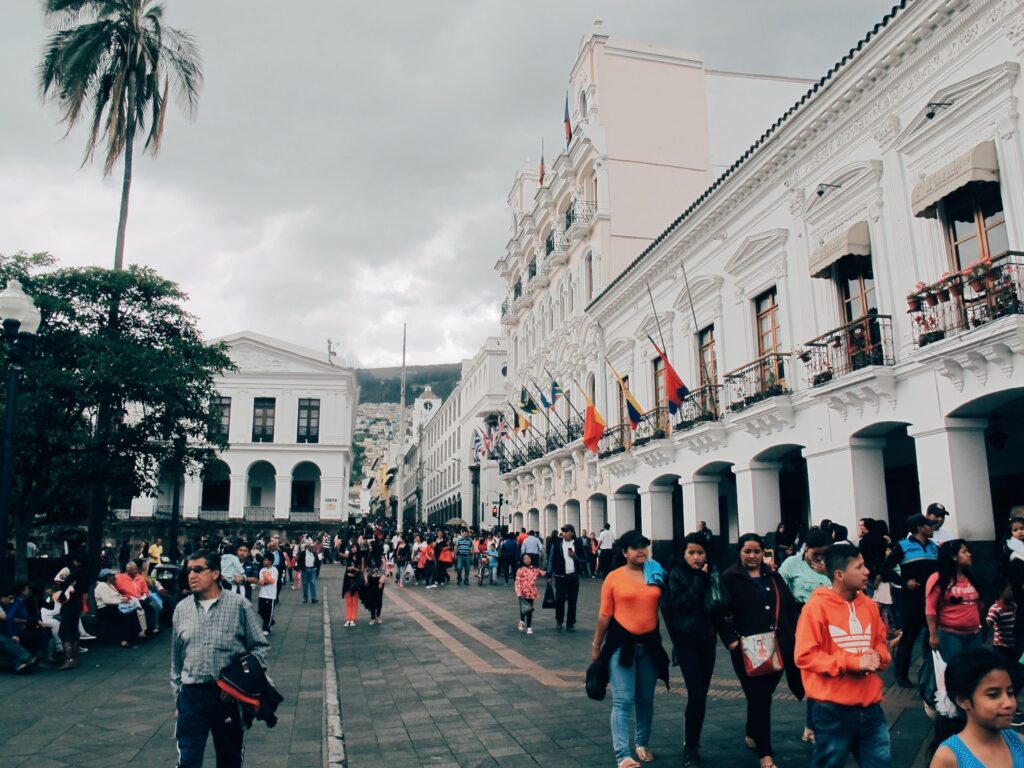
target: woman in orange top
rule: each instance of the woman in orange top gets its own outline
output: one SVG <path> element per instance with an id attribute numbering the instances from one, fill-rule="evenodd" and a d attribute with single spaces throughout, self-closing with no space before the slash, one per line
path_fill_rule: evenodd
<path id="1" fill-rule="evenodd" d="M 648 560 L 650 541 L 636 530 L 623 534 L 615 545 L 624 555 L 627 564 L 609 573 L 602 585 L 600 609 L 592 644 L 592 662 L 606 665 L 613 692 L 611 719 L 612 740 L 618 768 L 639 768 L 640 763 L 632 757 L 629 747 L 629 723 L 632 710 L 636 709 L 636 728 L 634 740 L 638 760 L 650 763 L 654 758 L 649 746 L 653 717 L 654 691 L 657 678 L 668 682 L 669 659 L 662 645 L 658 625 L 658 611 L 662 593 L 661 587 L 648 582 L 644 566 Z"/>

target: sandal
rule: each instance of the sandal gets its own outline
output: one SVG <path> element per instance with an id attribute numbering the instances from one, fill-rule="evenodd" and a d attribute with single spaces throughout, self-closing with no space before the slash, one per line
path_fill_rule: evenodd
<path id="1" fill-rule="evenodd" d="M 636 748 L 637 759 L 642 763 L 652 762 L 655 758 L 653 752 L 648 747 L 638 746 Z"/>
<path id="2" fill-rule="evenodd" d="M 809 728 L 805 727 L 801 739 L 803 742 L 807 742 L 813 744 L 815 743 L 815 735 L 813 730 Z"/>
<path id="3" fill-rule="evenodd" d="M 626 757 L 619 761 L 616 768 L 642 768 L 640 763 L 639 763 L 631 757 Z"/>
<path id="4" fill-rule="evenodd" d="M 756 745 L 753 739 L 749 736 L 745 736 L 745 744 L 748 749 L 752 751 L 756 751 Z"/>

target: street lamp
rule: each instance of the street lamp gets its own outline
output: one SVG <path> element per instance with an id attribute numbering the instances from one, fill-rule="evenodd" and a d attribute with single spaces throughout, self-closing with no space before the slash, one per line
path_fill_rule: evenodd
<path id="1" fill-rule="evenodd" d="M 19 280 L 9 280 L 6 288 L 0 292 L 0 319 L 2 323 L 8 369 L 2 460 L 0 467 L 0 582 L 6 582 L 6 570 L 7 542 L 10 524 L 10 500 L 13 475 L 14 439 L 18 386 L 23 363 L 32 350 L 35 335 L 40 325 L 41 315 L 31 298 L 22 289 Z"/>

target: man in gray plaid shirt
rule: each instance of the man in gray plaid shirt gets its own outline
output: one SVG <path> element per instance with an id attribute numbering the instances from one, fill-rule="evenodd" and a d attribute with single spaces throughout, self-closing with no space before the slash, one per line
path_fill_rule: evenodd
<path id="1" fill-rule="evenodd" d="M 233 768 L 242 766 L 245 729 L 237 702 L 222 696 L 216 684 L 222 669 L 238 656 L 251 652 L 265 665 L 269 644 L 265 639 L 260 621 L 250 602 L 245 597 L 221 588 L 220 556 L 213 551 L 199 550 L 189 557 L 187 563 L 188 581 L 192 596 L 181 601 L 174 611 L 171 668 L 171 683 L 176 696 L 177 711 L 176 738 L 179 756 L 178 768 L 201 768 L 208 735 L 212 734 L 219 768 Z"/>

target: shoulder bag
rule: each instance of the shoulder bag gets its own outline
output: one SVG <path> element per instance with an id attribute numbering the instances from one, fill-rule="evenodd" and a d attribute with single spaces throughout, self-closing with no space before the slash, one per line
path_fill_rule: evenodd
<path id="1" fill-rule="evenodd" d="M 779 620 L 781 604 L 780 591 L 772 576 L 772 583 L 774 588 L 776 601 L 775 620 L 771 631 L 740 637 L 740 649 L 745 674 L 750 677 L 755 677 L 773 674 L 783 670 L 784 665 L 777 641 L 776 630 Z"/>

